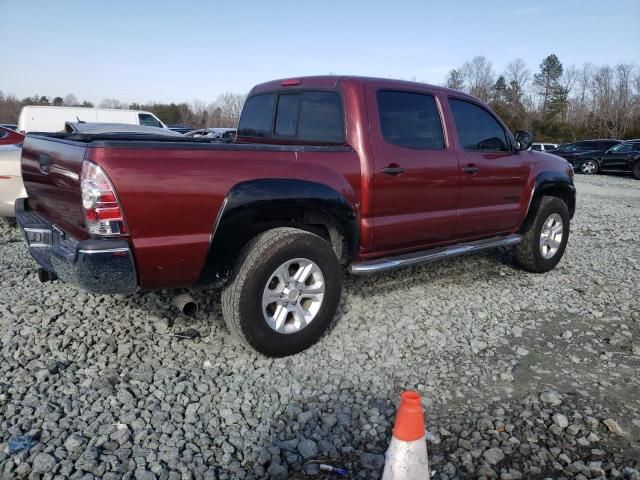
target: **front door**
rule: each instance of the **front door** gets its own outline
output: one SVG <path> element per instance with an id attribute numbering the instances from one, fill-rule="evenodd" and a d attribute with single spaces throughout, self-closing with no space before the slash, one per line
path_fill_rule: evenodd
<path id="1" fill-rule="evenodd" d="M 633 156 L 633 148 L 634 144 L 630 143 L 621 143 L 606 152 L 601 158 L 601 169 L 605 171 L 617 171 L 628 170 L 628 161 L 631 156 Z"/>
<path id="2" fill-rule="evenodd" d="M 389 89 L 371 84 L 366 86 L 366 96 L 370 122 L 370 132 L 374 155 L 374 244 L 377 251 L 390 251 L 429 246 L 447 241 L 451 238 L 455 228 L 459 187 L 459 166 L 454 150 L 448 143 L 444 134 L 442 110 L 436 95 L 427 88 Z"/>
<path id="3" fill-rule="evenodd" d="M 456 149 L 461 169 L 460 203 L 458 209 L 458 219 L 454 237 L 458 240 L 507 232 L 515 229 L 520 218 L 520 212 L 529 170 L 523 156 L 532 154 L 528 152 L 521 154 L 513 150 L 503 125 L 487 110 L 479 104 L 464 99 L 449 97 L 449 103 L 456 131 Z"/>

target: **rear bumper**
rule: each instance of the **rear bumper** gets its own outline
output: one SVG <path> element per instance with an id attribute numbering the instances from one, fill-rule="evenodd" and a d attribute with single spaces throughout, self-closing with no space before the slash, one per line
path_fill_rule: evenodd
<path id="1" fill-rule="evenodd" d="M 15 203 L 16 220 L 22 231 L 32 257 L 46 270 L 56 274 L 59 279 L 93 293 L 111 294 L 118 293 L 126 294 L 138 291 L 137 278 L 133 256 L 129 244 L 126 240 L 97 239 L 77 240 L 50 223 L 29 208 L 28 199 L 20 198 Z"/>

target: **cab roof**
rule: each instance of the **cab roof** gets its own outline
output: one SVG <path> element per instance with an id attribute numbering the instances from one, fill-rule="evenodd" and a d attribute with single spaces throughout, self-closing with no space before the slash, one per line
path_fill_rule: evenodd
<path id="1" fill-rule="evenodd" d="M 461 91 L 452 89 L 446 87 L 418 82 L 409 81 L 385 78 L 344 75 L 326 75 L 324 76 L 317 76 L 295 77 L 279 79 L 263 83 L 257 85 L 250 91 L 249 95 L 277 90 L 289 87 L 308 88 L 338 88 L 340 84 L 347 83 L 362 85 L 371 84 L 383 84 L 387 85 L 391 88 L 396 87 L 413 87 L 426 88 L 478 100 L 478 99 Z"/>

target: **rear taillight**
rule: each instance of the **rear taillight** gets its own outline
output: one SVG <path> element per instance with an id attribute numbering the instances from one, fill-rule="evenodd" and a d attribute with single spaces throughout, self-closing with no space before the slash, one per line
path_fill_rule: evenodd
<path id="1" fill-rule="evenodd" d="M 82 168 L 81 185 L 82 203 L 89 232 L 94 235 L 110 236 L 127 234 L 126 223 L 113 186 L 105 173 L 100 166 L 85 160 Z"/>

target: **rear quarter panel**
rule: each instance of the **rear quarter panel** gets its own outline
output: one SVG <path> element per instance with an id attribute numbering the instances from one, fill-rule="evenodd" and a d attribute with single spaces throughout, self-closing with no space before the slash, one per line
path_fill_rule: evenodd
<path id="1" fill-rule="evenodd" d="M 206 258 L 217 219 L 227 194 L 233 186 L 247 180 L 282 178 L 294 178 L 320 182 L 340 192 L 349 203 L 357 208 L 360 191 L 360 165 L 356 151 L 245 151 L 238 149 L 117 148 L 100 147 L 89 149 L 87 157 L 101 165 L 112 180 L 122 206 L 131 236 L 141 289 L 189 287 L 197 283 Z"/>

